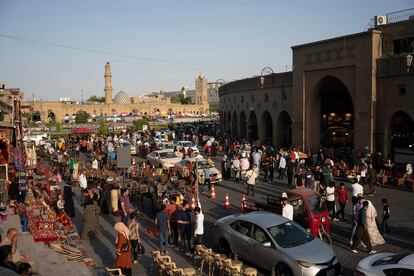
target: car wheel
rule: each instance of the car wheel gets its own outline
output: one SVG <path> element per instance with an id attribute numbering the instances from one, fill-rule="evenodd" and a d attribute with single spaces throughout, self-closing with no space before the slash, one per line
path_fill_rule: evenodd
<path id="1" fill-rule="evenodd" d="M 228 243 L 225 239 L 220 239 L 219 246 L 220 252 L 224 254 L 229 257 L 232 257 L 233 255 L 232 251 Z"/>
<path id="2" fill-rule="evenodd" d="M 293 275 L 290 269 L 286 264 L 282 263 L 278 265 L 277 266 L 275 271 L 275 275 L 278 276 L 293 276 Z"/>

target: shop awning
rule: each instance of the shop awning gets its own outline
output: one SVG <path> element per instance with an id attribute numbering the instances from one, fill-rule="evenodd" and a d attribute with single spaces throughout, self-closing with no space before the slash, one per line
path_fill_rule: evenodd
<path id="1" fill-rule="evenodd" d="M 72 130 L 72 133 L 81 134 L 92 133 L 93 131 L 92 129 L 86 128 L 76 128 Z"/>

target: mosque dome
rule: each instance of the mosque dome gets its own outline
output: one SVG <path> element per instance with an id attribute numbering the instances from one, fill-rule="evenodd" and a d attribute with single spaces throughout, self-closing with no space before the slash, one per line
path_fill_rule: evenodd
<path id="1" fill-rule="evenodd" d="M 116 94 L 114 100 L 113 98 L 113 103 L 120 104 L 130 104 L 131 102 L 131 100 L 129 96 L 126 92 L 122 91 L 121 91 Z"/>

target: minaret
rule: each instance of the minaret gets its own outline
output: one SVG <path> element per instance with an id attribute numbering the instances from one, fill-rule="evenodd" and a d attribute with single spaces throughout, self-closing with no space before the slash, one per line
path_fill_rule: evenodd
<path id="1" fill-rule="evenodd" d="M 112 76 L 109 62 L 107 62 L 105 66 L 105 76 L 104 74 L 105 80 L 105 103 L 108 104 L 112 103 L 112 83 L 111 78 Z"/>
<path id="2" fill-rule="evenodd" d="M 196 99 L 195 103 L 198 104 L 208 104 L 208 98 L 207 91 L 208 87 L 207 79 L 200 73 L 198 77 L 197 77 L 195 81 L 196 87 Z"/>

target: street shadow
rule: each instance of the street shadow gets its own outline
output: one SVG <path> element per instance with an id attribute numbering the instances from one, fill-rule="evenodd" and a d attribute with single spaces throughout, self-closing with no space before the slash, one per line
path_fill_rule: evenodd
<path id="1" fill-rule="evenodd" d="M 89 240 L 89 243 L 92 248 L 93 249 L 96 256 L 99 257 L 100 261 L 101 264 L 107 267 L 112 267 L 114 266 L 115 258 L 114 260 L 115 245 L 113 248 L 109 248 L 98 238 L 93 239 Z"/>

